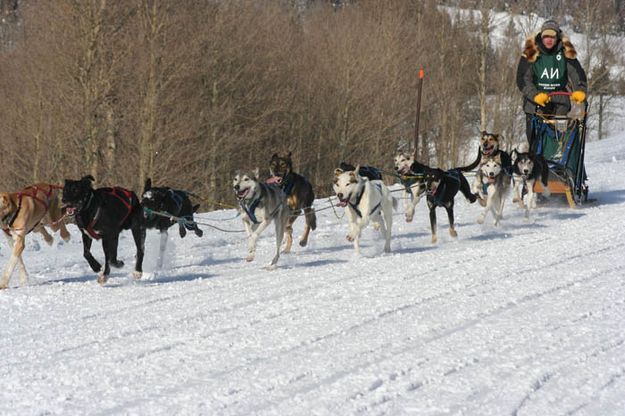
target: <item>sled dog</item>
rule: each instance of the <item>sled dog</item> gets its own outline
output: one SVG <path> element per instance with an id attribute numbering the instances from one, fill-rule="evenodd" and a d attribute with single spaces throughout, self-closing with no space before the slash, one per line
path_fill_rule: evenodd
<path id="1" fill-rule="evenodd" d="M 160 237 L 159 256 L 157 262 L 157 268 L 162 268 L 168 236 L 168 229 L 178 222 L 179 237 L 184 238 L 188 230 L 193 231 L 198 237 L 202 237 L 203 232 L 194 221 L 193 215 L 201 205 L 192 205 L 187 192 L 167 187 L 152 187 L 152 183 L 149 177 L 145 183 L 141 201 L 146 229 L 155 229 L 159 230 Z M 175 220 L 172 217 L 180 218 L 180 221 Z M 159 214 L 165 214 L 171 216 L 167 217 Z"/>
<path id="2" fill-rule="evenodd" d="M 482 188 L 483 180 L 480 167 L 489 160 L 494 158 L 500 161 L 501 166 L 506 174 L 511 174 L 511 169 L 512 163 L 510 155 L 505 151 L 501 149 L 501 143 L 502 137 L 498 134 L 482 131 L 480 135 L 478 154 L 474 162 L 467 166 L 465 171 L 472 170 L 477 168 L 476 176 L 474 180 L 472 188 L 474 193 L 477 193 L 479 204 L 486 207 L 486 200 Z"/>
<path id="3" fill-rule="evenodd" d="M 259 236 L 269 225 L 273 221 L 275 226 L 276 240 L 276 252 L 269 267 L 275 267 L 280 256 L 280 250 L 287 224 L 289 220 L 290 212 L 284 192 L 279 187 L 266 184 L 259 181 L 259 171 L 257 167 L 253 172 L 239 171 L 235 172 L 233 179 L 233 189 L 239 204 L 239 208 L 248 237 L 248 253 L 246 258 L 248 262 L 254 260 L 256 249 L 256 243 Z"/>
<path id="4" fill-rule="evenodd" d="M 503 170 L 500 160 L 497 158 L 490 158 L 480 166 L 480 176 L 483 186 L 486 187 L 487 193 L 486 206 L 484 210 L 477 220 L 478 224 L 483 224 L 489 211 L 493 213 L 494 217 L 494 225 L 499 225 L 503 210 L 505 199 L 508 193 L 510 186 L 510 178 Z"/>
<path id="5" fill-rule="evenodd" d="M 314 190 L 310 182 L 303 176 L 293 171 L 291 153 L 289 152 L 287 156 L 281 156 L 274 154 L 270 161 L 270 177 L 266 183 L 275 183 L 279 185 L 287 197 L 287 203 L 291 211 L 288 222 L 286 226 L 286 244 L 283 253 L 290 252 L 293 240 L 293 224 L 300 214 L 304 212 L 305 223 L 304 232 L 300 240 L 299 244 L 303 247 L 307 245 L 310 231 L 316 229 L 316 217 L 314 209 L 312 206 L 315 198 Z"/>
<path id="6" fill-rule="evenodd" d="M 512 170 L 514 187 L 513 188 L 513 202 L 519 203 L 520 207 L 525 210 L 525 218 L 528 219 L 531 210 L 536 208 L 536 194 L 534 191 L 534 186 L 537 181 L 541 181 L 543 186 L 543 195 L 549 196 L 548 180 L 549 172 L 547 163 L 542 155 L 537 155 L 530 151 L 524 148 L 513 150 L 512 155 L 513 165 Z"/>
<path id="7" fill-rule="evenodd" d="M 405 203 L 405 218 L 407 223 L 413 220 L 415 208 L 425 193 L 425 186 L 424 175 L 428 167 L 416 161 L 413 155 L 409 155 L 403 152 L 399 152 L 394 159 L 394 166 L 404 190 L 403 195 Z"/>
<path id="8" fill-rule="evenodd" d="M 131 230 L 136 248 L 136 259 L 133 277 L 138 280 L 142 275 L 142 265 L 144 256 L 145 226 L 142 208 L 136 193 L 120 187 L 106 187 L 93 189 L 92 184 L 94 177 L 88 174 L 79 180 L 65 180 L 63 191 L 62 202 L 68 216 L 73 217 L 77 226 L 82 231 L 83 254 L 93 271 L 98 274 L 97 280 L 101 285 L 107 282 L 110 272 L 110 267 L 121 268 L 125 263 L 117 258 L 119 236 L 122 230 Z M 102 245 L 105 256 L 104 267 L 92 256 L 90 249 L 94 239 L 98 240 L 102 239 Z"/>
<path id="9" fill-rule="evenodd" d="M 353 242 L 356 253 L 360 253 L 360 247 L 359 242 L 362 230 L 370 221 L 375 229 L 379 229 L 385 238 L 384 252 L 390 252 L 390 245 L 392 225 L 392 211 L 397 205 L 396 199 L 392 197 L 388 189 L 381 180 L 371 180 L 359 175 L 359 165 L 354 170 L 346 171 L 342 169 L 336 169 L 333 184 L 333 189 L 339 201 L 339 206 L 345 207 L 351 229 L 346 237 L 348 241 Z"/>
<path id="10" fill-rule="evenodd" d="M 463 168 L 450 169 L 447 172 L 437 168 L 427 168 L 425 175 L 425 180 L 432 237 L 431 242 L 437 244 L 437 230 L 436 207 L 444 207 L 448 215 L 450 236 L 457 237 L 454 221 L 454 203 L 455 197 L 459 191 L 472 203 L 476 202 L 477 196 L 472 193 L 468 182 L 462 172 Z"/>
<path id="11" fill-rule="evenodd" d="M 0 284 L 0 290 L 7 287 L 16 265 L 19 265 L 20 283 L 25 284 L 28 278 L 28 274 L 22 258 L 26 235 L 33 231 L 41 233 L 47 244 L 52 245 L 53 238 L 47 231 L 44 226 L 48 226 L 55 232 L 60 230 L 60 235 L 63 240 L 68 241 L 70 237 L 68 230 L 62 221 L 63 217 L 60 201 L 61 186 L 38 183 L 24 189 L 19 192 L 11 193 L 4 192 L 0 193 L 0 222 L 3 230 L 7 237 L 9 245 L 12 249 L 12 254 L 5 268 Z"/>

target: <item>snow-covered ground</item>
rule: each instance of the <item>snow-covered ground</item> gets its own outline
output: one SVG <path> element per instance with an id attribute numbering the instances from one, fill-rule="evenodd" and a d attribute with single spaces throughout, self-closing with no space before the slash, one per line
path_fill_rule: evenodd
<path id="1" fill-rule="evenodd" d="M 531 221 L 524 223 L 521 210 L 509 203 L 501 227 L 475 224 L 480 208 L 457 198 L 458 239 L 448 236 L 445 215 L 439 211 L 439 244 L 432 247 L 425 203 L 419 205 L 414 223 L 404 223 L 402 209 L 394 215 L 392 255 L 381 255 L 382 239 L 370 228 L 365 230 L 363 255 L 358 258 L 345 238 L 348 223 L 328 209 L 320 212 L 310 246 L 283 257 L 277 271 L 266 271 L 274 244 L 271 231 L 261 237 L 256 262 L 246 263 L 244 234 L 206 229 L 203 239 L 190 234 L 183 241 L 172 231 L 164 269 L 136 283 L 129 278 L 134 254 L 129 233 L 123 234 L 120 250 L 127 267 L 114 271 L 108 285 L 99 286 L 82 255 L 81 237 L 73 225 L 71 243 L 46 246 L 38 236 L 29 236 L 24 258 L 31 275 L 29 285 L 20 288 L 16 274 L 9 289 L 0 292 L 0 414 L 31 415 L 169 414 L 230 415 L 430 415 L 451 414 L 486 415 L 625 415 L 625 162 L 625 133 L 588 145 L 587 163 L 591 194 L 599 203 L 572 210 L 556 198 L 536 211 Z M 233 210 L 203 214 L 199 220 L 231 230 L 242 230 L 240 219 L 232 220 Z M 154 232 L 148 236 L 146 270 L 154 265 L 159 237 Z M 7 247 L 0 248 L 1 267 L 7 262 Z M 100 244 L 95 244 L 94 253 L 102 259 Z M 296 231 L 301 234 L 302 221 L 298 219 Z"/>

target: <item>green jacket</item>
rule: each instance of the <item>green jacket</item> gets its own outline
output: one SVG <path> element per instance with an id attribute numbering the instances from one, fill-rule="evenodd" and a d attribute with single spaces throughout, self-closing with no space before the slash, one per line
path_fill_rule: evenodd
<path id="1" fill-rule="evenodd" d="M 524 51 L 517 68 L 517 85 L 523 96 L 523 108 L 526 113 L 535 113 L 538 105 L 532 100 L 538 92 L 571 91 L 579 90 L 587 92 L 587 80 L 585 72 L 577 59 L 576 51 L 568 38 L 564 37 L 550 50 L 546 49 L 541 40 L 540 34 L 529 38 L 526 42 Z M 566 115 L 570 109 L 570 98 L 566 96 L 553 96 L 547 106 L 538 110 L 548 114 Z"/>

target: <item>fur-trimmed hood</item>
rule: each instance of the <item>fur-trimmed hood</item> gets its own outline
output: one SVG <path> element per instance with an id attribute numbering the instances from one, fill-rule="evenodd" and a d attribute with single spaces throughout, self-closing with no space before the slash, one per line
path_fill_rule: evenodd
<path id="1" fill-rule="evenodd" d="M 540 33 L 533 35 L 526 40 L 524 49 L 522 54 L 530 63 L 534 63 L 537 59 L 541 52 L 541 48 L 537 40 Z M 568 59 L 576 59 L 577 55 L 576 51 L 570 40 L 567 36 L 562 36 L 561 40 L 560 40 L 556 46 L 556 51 L 563 47 L 565 56 Z"/>

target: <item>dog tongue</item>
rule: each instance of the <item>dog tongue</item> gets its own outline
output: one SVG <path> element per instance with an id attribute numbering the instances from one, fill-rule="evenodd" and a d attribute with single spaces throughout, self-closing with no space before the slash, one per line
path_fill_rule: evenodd
<path id="1" fill-rule="evenodd" d="M 282 179 L 281 177 L 277 176 L 272 176 L 266 180 L 266 184 L 272 184 L 281 183 Z"/>
<path id="2" fill-rule="evenodd" d="M 73 207 L 67 207 L 66 210 L 67 215 L 73 216 L 75 213 L 75 208 Z"/>
<path id="3" fill-rule="evenodd" d="M 342 201 L 340 199 L 337 205 L 340 207 L 344 207 L 347 206 L 348 201 L 347 203 L 347 201 Z"/>

